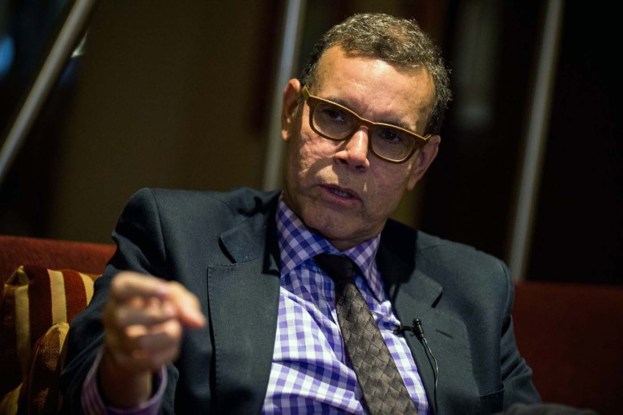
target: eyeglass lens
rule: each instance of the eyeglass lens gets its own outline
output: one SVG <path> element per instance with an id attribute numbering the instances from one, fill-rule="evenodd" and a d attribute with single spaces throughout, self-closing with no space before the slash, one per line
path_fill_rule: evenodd
<path id="1" fill-rule="evenodd" d="M 312 113 L 312 122 L 317 132 L 331 139 L 338 140 L 342 140 L 348 138 L 363 123 L 356 115 L 334 104 L 318 100 Z M 406 132 L 390 126 L 383 126 L 368 124 L 368 134 L 371 147 L 374 153 L 383 158 L 396 161 L 401 160 L 409 155 L 415 145 L 414 138 Z"/>

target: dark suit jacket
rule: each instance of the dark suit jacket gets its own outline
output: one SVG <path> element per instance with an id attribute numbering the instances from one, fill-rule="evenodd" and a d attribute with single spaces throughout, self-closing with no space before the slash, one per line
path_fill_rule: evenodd
<path id="1" fill-rule="evenodd" d="M 110 280 L 118 271 L 128 269 L 179 281 L 197 295 L 209 323 L 205 329 L 186 331 L 179 360 L 168 369 L 168 381 L 163 407 L 165 413 L 259 413 L 266 393 L 275 338 L 279 298 L 279 258 L 275 221 L 278 193 L 240 189 L 228 193 L 158 190 L 141 190 L 128 203 L 113 235 L 119 248 L 96 285 L 96 292 L 88 309 L 74 320 L 69 336 L 68 359 L 62 379 L 66 407 L 78 408 L 81 384 L 102 342 L 101 310 L 105 301 Z M 499 260 L 466 246 L 442 240 L 389 220 L 382 234 L 377 262 L 398 318 L 405 323 L 420 318 L 431 350 L 439 362 L 438 401 L 440 414 L 470 413 L 493 413 L 516 402 L 536 402 L 539 398 L 531 382 L 531 372 L 518 352 L 515 342 L 511 317 L 513 285 L 506 268 Z M 407 334 L 407 340 L 422 378 L 429 400 L 433 400 L 433 372 L 422 346 L 414 336 Z"/>

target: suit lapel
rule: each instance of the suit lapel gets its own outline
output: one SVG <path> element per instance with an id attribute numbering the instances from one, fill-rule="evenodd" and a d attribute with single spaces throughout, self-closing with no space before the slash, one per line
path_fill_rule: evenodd
<path id="1" fill-rule="evenodd" d="M 414 239 L 410 255 L 401 255 L 399 250 L 389 250 L 389 246 L 395 247 L 397 244 L 383 243 L 383 238 L 377 258 L 377 264 L 386 284 L 386 289 L 398 318 L 404 325 L 411 325 L 414 319 L 420 319 L 429 346 L 439 365 L 439 376 L 437 389 L 438 413 L 472 413 L 477 411 L 478 402 L 474 401 L 474 397 L 479 395 L 473 374 L 470 345 L 466 327 L 462 321 L 438 305 L 443 301 L 443 287 L 432 278 L 417 269 L 413 252 L 416 252 Z M 416 364 L 431 406 L 434 400 L 434 382 L 433 361 L 428 358 L 424 347 L 418 339 L 410 333 L 405 333 L 406 340 Z"/>
<path id="2" fill-rule="evenodd" d="M 274 208 L 268 214 L 250 218 L 237 227 L 221 235 L 221 246 L 234 263 L 211 265 L 208 269 L 208 286 L 209 308 L 214 348 L 216 413 L 259 413 L 264 399 L 270 373 L 274 344 L 279 301 L 279 277 L 278 254 L 274 223 Z"/>

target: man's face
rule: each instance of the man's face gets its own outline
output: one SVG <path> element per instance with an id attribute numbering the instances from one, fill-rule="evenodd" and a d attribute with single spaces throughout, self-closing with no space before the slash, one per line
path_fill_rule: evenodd
<path id="1" fill-rule="evenodd" d="M 387 219 L 395 209 L 405 190 L 411 190 L 422 176 L 436 155 L 440 138 L 433 135 L 424 147 L 417 151 L 405 162 L 397 164 L 381 160 L 369 151 L 366 127 L 359 128 L 347 141 L 335 142 L 322 137 L 313 131 L 309 123 L 309 107 L 306 103 L 297 109 L 301 86 L 298 80 L 294 79 L 285 87 L 282 117 L 282 137 L 288 144 L 284 200 L 308 227 L 319 232 L 340 250 L 347 249 L 375 236 L 382 230 Z M 406 70 L 397 68 L 381 60 L 347 54 L 337 45 L 327 50 L 319 60 L 315 82 L 310 91 L 313 95 L 339 103 L 353 110 L 361 116 L 370 120 L 398 125 L 422 134 L 432 105 L 434 90 L 431 78 L 425 70 L 419 69 Z"/>

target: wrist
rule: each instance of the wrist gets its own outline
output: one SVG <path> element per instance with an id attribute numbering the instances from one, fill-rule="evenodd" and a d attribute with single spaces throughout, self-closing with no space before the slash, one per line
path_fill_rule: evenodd
<path id="1" fill-rule="evenodd" d="M 149 400 L 153 393 L 153 373 L 149 370 L 133 370 L 122 364 L 112 351 L 108 347 L 104 346 L 103 354 L 98 367 L 97 376 L 98 387 L 103 398 L 106 403 L 119 408 L 130 408 L 138 406 Z"/>

